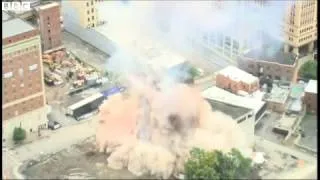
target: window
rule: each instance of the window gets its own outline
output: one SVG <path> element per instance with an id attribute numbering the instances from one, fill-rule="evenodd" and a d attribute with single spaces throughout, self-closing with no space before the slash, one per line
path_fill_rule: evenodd
<path id="1" fill-rule="evenodd" d="M 23 76 L 24 71 L 23 68 L 20 68 L 19 71 L 18 71 L 20 76 Z"/>
<path id="2" fill-rule="evenodd" d="M 94 20 L 94 16 L 93 15 L 91 19 Z"/>
<path id="3" fill-rule="evenodd" d="M 50 33 L 51 32 L 49 28 L 48 33 Z"/>
<path id="4" fill-rule="evenodd" d="M 90 14 L 90 11 L 88 9 L 87 14 Z"/>
<path id="5" fill-rule="evenodd" d="M 37 69 L 38 64 L 32 64 L 34 65 L 30 65 L 29 68 L 30 71 L 33 71 Z"/>
<path id="6" fill-rule="evenodd" d="M 90 18 L 88 18 L 88 22 L 90 22 Z"/>
<path id="7" fill-rule="evenodd" d="M 13 76 L 13 73 L 12 72 L 9 72 L 4 74 L 3 75 L 4 78 L 9 78 Z"/>
<path id="8" fill-rule="evenodd" d="M 91 4 L 92 6 L 94 2 L 92 1 L 94 0 L 91 0 Z"/>
<path id="9" fill-rule="evenodd" d="M 91 12 L 94 13 L 94 8 L 93 9 L 92 7 Z"/>
<path id="10" fill-rule="evenodd" d="M 50 20 L 50 17 L 48 15 L 47 20 Z"/>
<path id="11" fill-rule="evenodd" d="M 90 5 L 88 1 L 87 3 L 86 3 L 88 7 Z"/>
<path id="12" fill-rule="evenodd" d="M 51 41 L 51 37 L 49 37 L 49 41 Z"/>

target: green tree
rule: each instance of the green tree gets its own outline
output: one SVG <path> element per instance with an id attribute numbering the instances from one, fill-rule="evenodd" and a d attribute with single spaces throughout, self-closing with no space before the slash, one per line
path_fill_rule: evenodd
<path id="1" fill-rule="evenodd" d="M 19 127 L 15 127 L 13 133 L 13 140 L 17 143 L 23 141 L 26 137 L 26 132 L 23 128 Z"/>
<path id="2" fill-rule="evenodd" d="M 302 65 L 299 71 L 299 76 L 302 78 L 307 80 L 312 79 L 316 80 L 317 78 L 317 61 L 316 61 L 311 60 L 307 62 Z"/>
<path id="3" fill-rule="evenodd" d="M 185 164 L 185 175 L 186 179 L 248 179 L 251 175 L 253 168 L 251 164 L 251 159 L 243 157 L 243 156 L 237 149 L 233 149 L 228 153 L 224 153 L 218 150 L 212 151 L 207 152 L 201 149 L 197 148 L 193 148 L 190 153 L 191 156 Z"/>
<path id="4" fill-rule="evenodd" d="M 189 73 L 192 78 L 194 78 L 200 75 L 199 74 L 199 73 L 197 69 L 193 67 L 192 66 L 189 70 Z"/>

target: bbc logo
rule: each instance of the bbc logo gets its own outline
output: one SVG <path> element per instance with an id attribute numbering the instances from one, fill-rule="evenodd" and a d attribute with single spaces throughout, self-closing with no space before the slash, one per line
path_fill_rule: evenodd
<path id="1" fill-rule="evenodd" d="M 2 10 L 9 11 L 27 11 L 31 10 L 31 7 L 30 2 L 2 2 Z"/>

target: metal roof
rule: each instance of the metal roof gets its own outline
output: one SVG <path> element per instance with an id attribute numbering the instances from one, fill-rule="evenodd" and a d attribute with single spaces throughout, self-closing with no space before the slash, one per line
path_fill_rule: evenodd
<path id="1" fill-rule="evenodd" d="M 3 30 L 2 35 L 2 39 L 3 39 L 17 35 L 23 33 L 31 31 L 35 29 L 35 28 L 26 22 L 21 19 L 17 18 L 3 22 L 2 23 L 2 28 Z"/>

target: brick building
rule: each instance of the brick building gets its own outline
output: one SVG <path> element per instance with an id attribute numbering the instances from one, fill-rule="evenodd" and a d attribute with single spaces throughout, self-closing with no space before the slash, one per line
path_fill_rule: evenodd
<path id="1" fill-rule="evenodd" d="M 61 20 L 60 5 L 55 2 L 43 5 L 36 8 L 37 13 L 38 25 L 40 30 L 42 50 L 45 51 L 49 50 L 56 49 L 62 46 L 62 29 L 61 24 L 62 18 Z"/>
<path id="2" fill-rule="evenodd" d="M 317 81 L 315 80 L 310 80 L 308 84 L 305 89 L 304 99 L 304 103 L 306 104 L 307 111 L 312 113 L 316 113 L 317 115 Z"/>
<path id="3" fill-rule="evenodd" d="M 46 122 L 45 114 L 42 108 L 45 107 L 45 95 L 43 77 L 43 69 L 41 59 L 41 42 L 39 32 L 38 30 L 19 18 L 12 18 L 4 12 L 2 12 L 3 16 L 2 23 L 2 28 L 3 32 L 2 37 L 2 47 L 3 55 L 2 64 L 3 70 L 2 85 L 3 89 L 2 94 L 3 99 L 2 100 L 3 124 L 5 125 L 6 129 L 12 131 L 14 127 L 19 126 L 30 129 L 35 129 L 42 123 Z M 26 114 L 28 114 L 26 118 L 21 117 Z"/>
<path id="4" fill-rule="evenodd" d="M 216 85 L 217 87 L 231 91 L 233 93 L 238 93 L 241 91 L 243 91 L 250 94 L 254 92 L 259 89 L 259 79 L 251 74 L 248 73 L 233 66 L 228 66 L 217 73 L 216 78 Z"/>
<path id="5" fill-rule="evenodd" d="M 292 82 L 296 82 L 298 73 L 298 69 L 297 56 L 292 53 L 286 53 L 278 49 L 273 49 L 273 46 L 264 46 L 263 48 L 251 50 L 238 58 L 238 67 L 241 69 L 258 77 L 264 76 L 268 76 L 275 80 L 280 80 Z"/>

